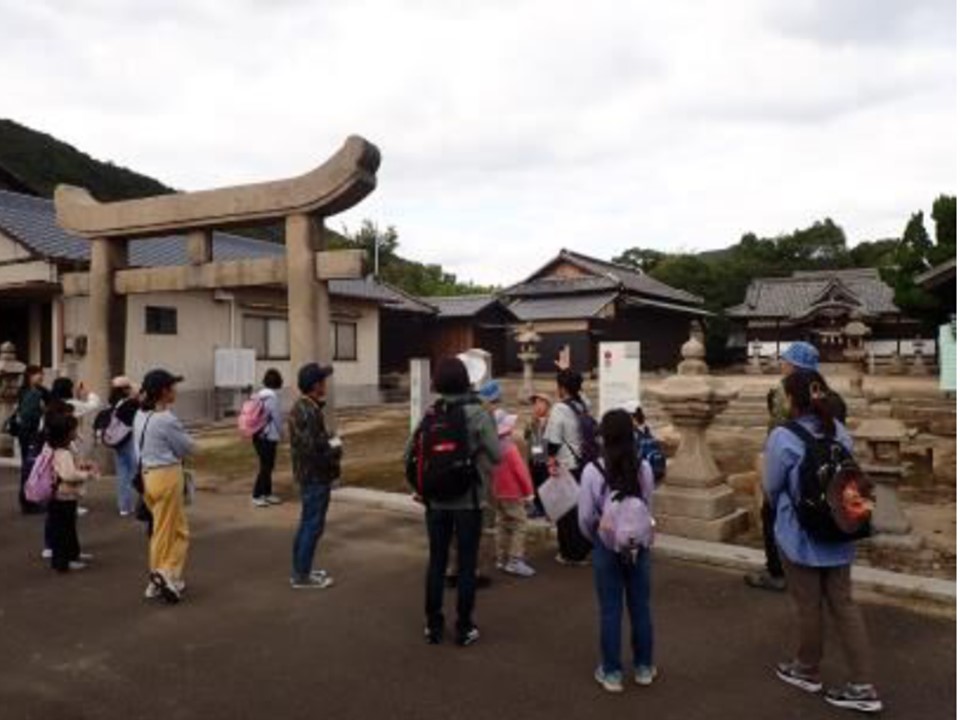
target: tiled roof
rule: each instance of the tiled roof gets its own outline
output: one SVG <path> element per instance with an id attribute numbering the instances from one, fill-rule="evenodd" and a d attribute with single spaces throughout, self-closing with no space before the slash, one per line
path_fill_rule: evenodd
<path id="1" fill-rule="evenodd" d="M 563 320 L 588 318 L 596 315 L 606 306 L 617 298 L 618 292 L 608 292 L 589 295 L 580 295 L 557 297 L 523 297 L 512 302 L 508 307 L 521 321 Z"/>
<path id="2" fill-rule="evenodd" d="M 438 310 L 438 317 L 445 319 L 450 318 L 464 318 L 473 317 L 498 301 L 495 296 L 487 294 L 479 295 L 451 296 L 433 296 L 420 299 L 434 307 Z"/>
<path id="3" fill-rule="evenodd" d="M 511 297 L 525 297 L 549 295 L 565 295 L 606 290 L 622 289 L 628 293 L 653 297 L 689 304 L 702 304 L 702 298 L 661 282 L 638 270 L 566 250 L 562 250 L 554 260 L 527 280 L 504 291 L 504 295 Z M 558 261 L 566 261 L 584 270 L 588 275 L 573 278 L 537 277 L 546 268 Z"/>
<path id="4" fill-rule="evenodd" d="M 883 282 L 876 268 L 806 272 L 799 271 L 787 278 L 761 278 L 753 280 L 747 290 L 745 300 L 742 304 L 728 309 L 725 314 L 732 317 L 757 317 L 798 318 L 804 316 L 816 305 L 823 302 L 832 286 L 840 296 L 848 297 L 857 310 L 866 315 L 890 314 L 899 312 L 893 301 L 894 291 Z"/>
<path id="5" fill-rule="evenodd" d="M 0 190 L 0 229 L 12 236 L 34 254 L 48 259 L 89 263 L 90 241 L 65 231 L 56 223 L 53 201 Z M 333 295 L 372 301 L 400 309 L 428 313 L 432 311 L 429 307 L 393 288 L 369 278 L 330 281 L 330 291 Z M 130 241 L 130 265 L 138 267 L 173 266 L 187 264 L 186 239 L 183 235 Z M 213 260 L 220 261 L 282 256 L 286 251 L 284 245 L 222 232 L 213 232 Z"/>

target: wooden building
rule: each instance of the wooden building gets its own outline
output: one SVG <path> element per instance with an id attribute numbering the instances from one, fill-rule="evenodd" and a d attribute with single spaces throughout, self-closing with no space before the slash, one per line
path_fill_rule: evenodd
<path id="1" fill-rule="evenodd" d="M 680 347 L 689 338 L 690 322 L 710 314 L 703 308 L 701 298 L 663 283 L 635 269 L 604 261 L 563 249 L 559 254 L 522 282 L 504 290 L 501 294 L 509 309 L 520 323 L 531 322 L 542 338 L 536 371 L 548 372 L 554 369 L 554 361 L 561 348 L 569 345 L 573 366 L 591 371 L 597 366 L 598 343 L 605 341 L 639 341 L 641 345 L 641 367 L 645 370 L 674 367 L 680 361 Z M 507 351 L 511 371 L 520 371 L 520 364 L 516 357 L 516 344 L 510 334 Z"/>

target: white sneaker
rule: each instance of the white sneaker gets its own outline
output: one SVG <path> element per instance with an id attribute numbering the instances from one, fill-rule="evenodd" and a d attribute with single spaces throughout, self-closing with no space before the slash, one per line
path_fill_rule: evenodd
<path id="1" fill-rule="evenodd" d="M 69 562 L 68 567 L 70 571 L 79 571 L 83 570 L 87 568 L 87 564 L 85 562 L 79 561 L 73 561 Z"/>
<path id="2" fill-rule="evenodd" d="M 119 511 L 119 515 L 122 519 L 123 518 L 129 517 L 132 513 L 129 511 Z"/>
<path id="3" fill-rule="evenodd" d="M 82 517 L 86 515 L 90 512 L 90 508 L 83 506 L 78 506 L 77 511 L 77 515 L 78 517 Z"/>
<path id="4" fill-rule="evenodd" d="M 283 499 L 278 496 L 272 494 L 265 497 L 266 500 L 269 505 L 278 505 L 284 503 Z"/>
<path id="5" fill-rule="evenodd" d="M 512 558 L 503 568 L 503 572 L 519 577 L 528 578 L 536 575 L 536 571 L 522 559 L 516 558 Z"/>
<path id="6" fill-rule="evenodd" d="M 291 587 L 296 590 L 303 589 L 309 589 L 318 590 L 330 588 L 334 584 L 332 578 L 328 576 L 319 576 L 312 574 L 305 579 L 291 579 Z"/>
<path id="7" fill-rule="evenodd" d="M 87 562 L 94 560 L 94 555 L 91 553 L 80 552 L 78 558 L 80 561 Z"/>
<path id="8" fill-rule="evenodd" d="M 49 548 L 44 548 L 41 554 L 42 559 L 46 559 L 47 560 L 52 559 L 53 555 L 53 551 Z"/>
<path id="9" fill-rule="evenodd" d="M 151 580 L 146 587 L 144 594 L 144 598 L 151 600 L 161 598 L 161 594 L 159 588 Z"/>
<path id="10" fill-rule="evenodd" d="M 270 503 L 265 497 L 254 497 L 251 502 L 254 507 L 260 508 L 264 508 L 269 507 Z"/>

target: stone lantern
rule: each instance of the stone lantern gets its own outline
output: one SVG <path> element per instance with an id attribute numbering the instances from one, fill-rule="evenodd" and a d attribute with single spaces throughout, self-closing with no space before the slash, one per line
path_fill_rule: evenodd
<path id="1" fill-rule="evenodd" d="M 541 357 L 536 348 L 542 337 L 535 331 L 533 323 L 529 323 L 519 328 L 515 335 L 515 339 L 519 347 L 518 357 L 523 365 L 523 381 L 520 393 L 520 402 L 527 402 L 534 392 L 533 376 L 535 363 Z"/>
<path id="2" fill-rule="evenodd" d="M 763 373 L 762 361 L 761 354 L 763 346 L 759 339 L 756 339 L 749 344 L 749 360 L 746 369 L 746 373 L 756 375 Z"/>
<path id="3" fill-rule="evenodd" d="M 4 342 L 0 347 L 0 426 L 5 423 L 8 417 L 15 411 L 18 393 L 26 367 L 24 363 L 19 362 L 16 358 L 16 349 L 12 342 Z M 8 435 L 0 433 L 0 456 L 9 457 L 14 454 L 14 439 Z"/>
<path id="4" fill-rule="evenodd" d="M 913 360 L 909 371 L 912 376 L 924 376 L 928 374 L 927 368 L 924 359 L 923 354 L 925 343 L 923 339 L 918 336 L 913 342 Z"/>
<path id="5" fill-rule="evenodd" d="M 681 437 L 675 456 L 670 460 L 665 480 L 656 492 L 655 506 L 658 525 L 663 532 L 704 540 L 721 541 L 728 539 L 747 526 L 747 513 L 736 507 L 734 493 L 725 482 L 725 477 L 717 467 L 707 442 L 706 431 L 713 419 L 737 396 L 739 391 L 708 375 L 708 368 L 704 360 L 705 350 L 699 325 L 694 323 L 690 338 L 681 348 L 682 360 L 676 373 L 649 391 L 660 402 Z"/>
<path id="6" fill-rule="evenodd" d="M 902 460 L 902 444 L 907 437 L 907 431 L 902 421 L 887 417 L 871 417 L 863 420 L 852 433 L 856 443 L 856 456 L 863 472 L 874 483 L 876 502 L 873 515 L 874 536 L 871 541 L 877 545 L 907 549 L 918 549 L 921 544 L 921 539 L 911 533 L 911 525 L 899 502 L 897 486 L 905 475 L 905 469 Z"/>

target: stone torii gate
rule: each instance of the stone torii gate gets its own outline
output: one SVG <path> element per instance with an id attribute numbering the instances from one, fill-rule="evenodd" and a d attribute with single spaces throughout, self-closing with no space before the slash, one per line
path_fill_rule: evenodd
<path id="1" fill-rule="evenodd" d="M 98 202 L 83 188 L 59 185 L 54 197 L 58 223 L 66 230 L 91 240 L 90 272 L 63 275 L 64 295 L 89 294 L 88 384 L 105 398 L 111 377 L 124 371 L 126 295 L 131 293 L 276 284 L 287 285 L 291 367 L 296 368 L 308 361 L 331 361 L 328 280 L 361 276 L 363 252 L 358 250 L 324 251 L 323 219 L 353 207 L 374 190 L 381 156 L 377 147 L 359 136 L 350 136 L 339 151 L 316 169 L 295 178 L 226 188 L 105 203 Z M 212 231 L 280 222 L 284 222 L 286 257 L 213 262 Z M 127 269 L 129 240 L 183 234 L 187 236 L 188 266 Z"/>

